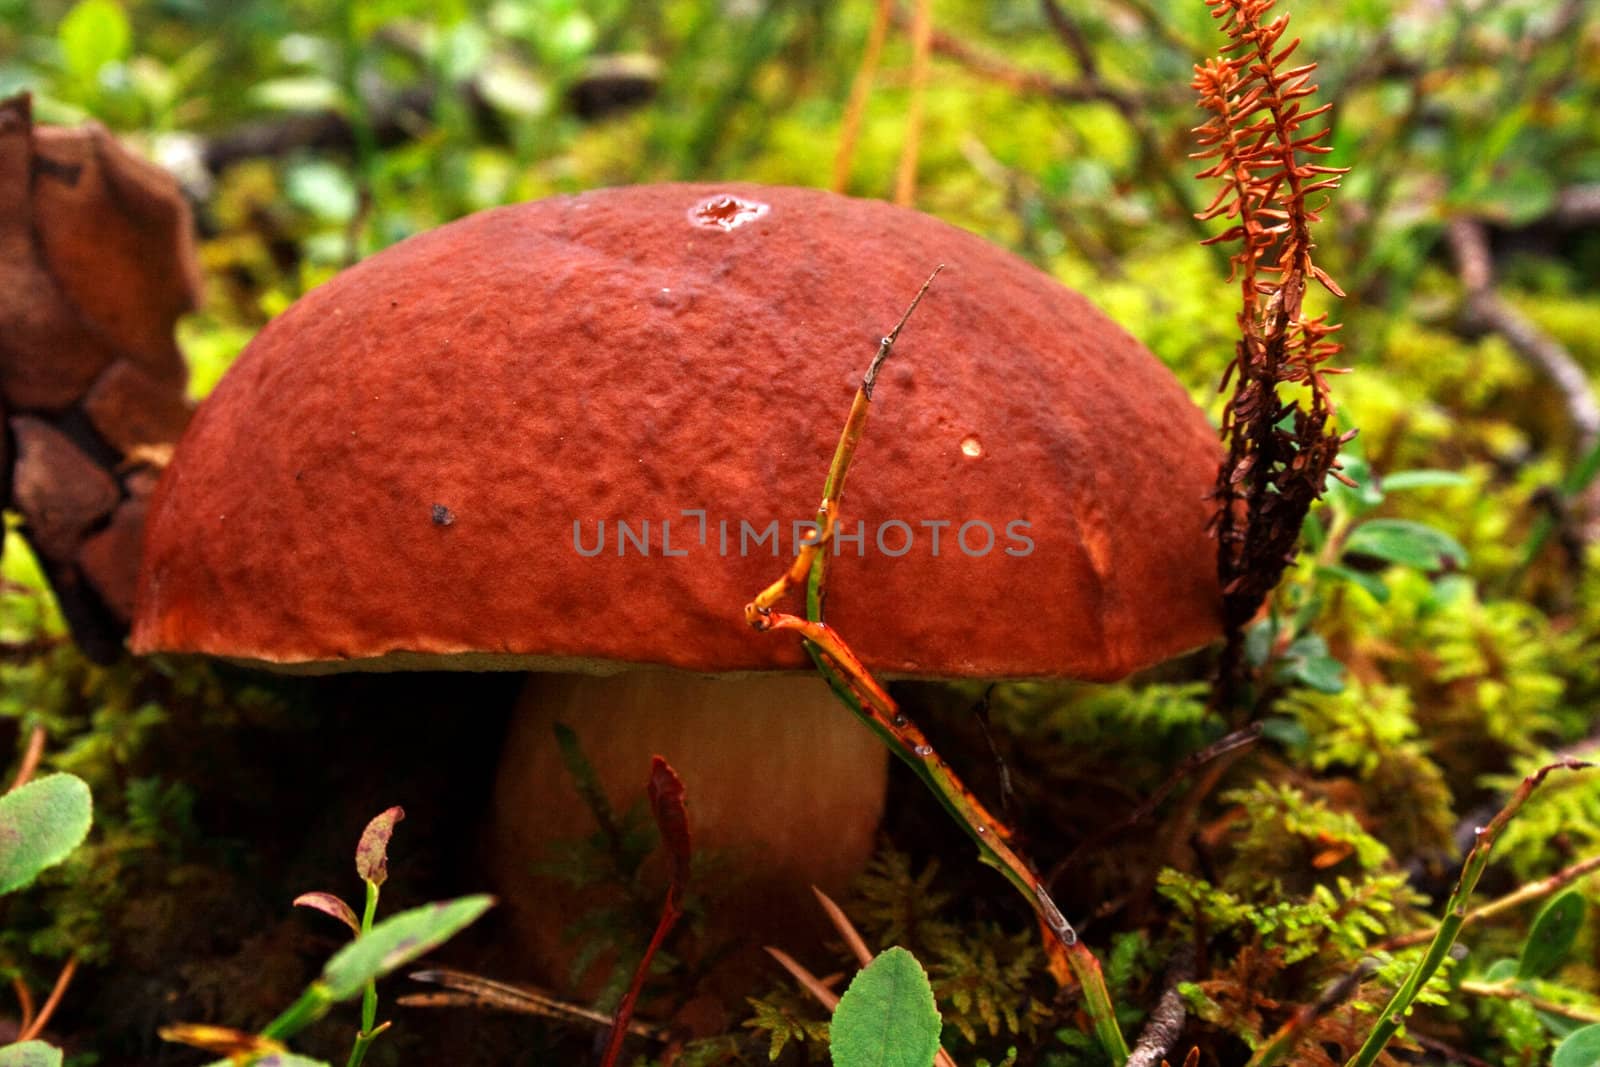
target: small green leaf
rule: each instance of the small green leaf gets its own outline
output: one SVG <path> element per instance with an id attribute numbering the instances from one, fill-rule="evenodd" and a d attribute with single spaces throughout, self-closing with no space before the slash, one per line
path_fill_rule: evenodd
<path id="1" fill-rule="evenodd" d="M 1378 603 L 1386 603 L 1390 592 L 1388 586 L 1378 575 L 1335 564 L 1324 564 L 1316 566 L 1316 574 L 1325 575 L 1353 584 L 1365 591 Z"/>
<path id="2" fill-rule="evenodd" d="M 346 1000 L 361 994 L 366 983 L 412 961 L 434 949 L 481 916 L 493 903 L 493 897 L 477 895 L 421 906 L 395 915 L 375 925 L 370 932 L 344 947 L 329 960 L 323 971 L 322 979 L 332 1000 Z"/>
<path id="3" fill-rule="evenodd" d="M 1556 1049 L 1551 1060 L 1551 1067 L 1591 1067 L 1600 1061 L 1600 1024 L 1594 1024 L 1578 1030 L 1565 1039 Z"/>
<path id="4" fill-rule="evenodd" d="M 1448 559 L 1462 565 L 1468 558 L 1465 549 L 1449 535 L 1435 528 L 1420 523 L 1395 519 L 1374 519 L 1354 528 L 1346 543 L 1346 553 L 1371 557 L 1428 571 L 1441 569 Z"/>
<path id="5" fill-rule="evenodd" d="M 1544 978 L 1557 969 L 1570 951 L 1581 929 L 1586 914 L 1586 901 L 1578 890 L 1569 890 L 1550 901 L 1539 913 L 1523 947 L 1517 970 L 1517 976 L 1522 979 Z"/>
<path id="6" fill-rule="evenodd" d="M 94 81 L 103 66 L 126 57 L 131 41 L 131 32 L 126 14 L 114 0 L 81 0 L 63 18 L 58 28 L 57 37 L 63 60 L 68 72 L 82 81 Z"/>
<path id="7" fill-rule="evenodd" d="M 271 109 L 292 112 L 345 111 L 346 98 L 343 90 L 335 81 L 317 76 L 296 76 L 268 80 L 257 83 L 250 90 L 250 96 L 257 104 Z"/>
<path id="8" fill-rule="evenodd" d="M 86 837 L 92 821 L 92 802 L 89 789 L 82 780 L 67 774 L 54 774 L 30 782 L 0 798 L 0 893 L 13 891 L 31 883 L 40 872 L 63 861 Z"/>
<path id="9" fill-rule="evenodd" d="M 882 953 L 857 974 L 834 1010 L 830 1030 L 831 1054 L 835 1067 L 929 1067 L 938 1051 L 941 1021 L 927 976 L 913 954 L 896 946 Z"/>
<path id="10" fill-rule="evenodd" d="M 1384 491 L 1389 493 L 1422 488 L 1447 487 L 1459 487 L 1469 485 L 1471 481 L 1460 473 L 1453 471 L 1429 469 L 1418 469 L 1395 472 L 1383 477 L 1382 484 Z"/>
<path id="11" fill-rule="evenodd" d="M 293 165 L 289 170 L 285 181 L 284 192 L 290 202 L 325 222 L 344 223 L 354 218 L 359 210 L 359 192 L 346 168 L 329 160 L 312 160 Z"/>
<path id="12" fill-rule="evenodd" d="M 249 1061 L 251 1067 L 332 1067 L 325 1061 L 320 1061 L 285 1052 L 286 1053 L 274 1053 Z M 236 1061 L 228 1060 L 216 1061 L 207 1067 L 237 1067 Z"/>
<path id="13" fill-rule="evenodd" d="M 1519 961 L 1508 958 L 1501 958 L 1492 963 L 1485 972 L 1484 979 L 1488 982 L 1499 982 L 1508 981 L 1516 976 Z"/>
<path id="14" fill-rule="evenodd" d="M 1339 661 L 1329 656 L 1315 656 L 1287 661 L 1282 671 L 1283 678 L 1325 694 L 1338 694 L 1344 692 L 1344 665 Z"/>
<path id="15" fill-rule="evenodd" d="M 1310 743 L 1310 735 L 1303 725 L 1296 720 L 1286 716 L 1271 716 L 1261 721 L 1261 736 L 1286 748 L 1293 749 L 1302 748 Z"/>
<path id="16" fill-rule="evenodd" d="M 0 1048 L 0 1067 L 60 1067 L 63 1062 L 63 1052 L 43 1042 L 34 1040 L 13 1044 Z"/>

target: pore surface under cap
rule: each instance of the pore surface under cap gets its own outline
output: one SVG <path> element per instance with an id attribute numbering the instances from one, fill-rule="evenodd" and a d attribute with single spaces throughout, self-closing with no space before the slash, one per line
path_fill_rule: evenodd
<path id="1" fill-rule="evenodd" d="M 490 210 L 410 239 L 350 269 L 300 300 L 256 337 L 191 423 L 152 503 L 133 642 L 137 651 L 185 651 L 280 663 L 374 660 L 429 666 L 616 661 L 711 671 L 799 667 L 805 660 L 792 637 L 751 632 L 740 608 L 793 553 L 792 522 L 811 515 L 851 396 L 880 339 L 936 264 L 946 265 L 879 378 L 870 424 L 851 471 L 842 514 L 848 539 L 831 570 L 827 616 L 872 668 L 916 675 L 1114 677 L 1203 643 L 1219 630 L 1213 544 L 1204 530 L 1219 453 L 1214 431 L 1160 362 L 1089 303 L 1006 251 L 925 215 L 817 191 L 736 185 L 644 185 Z M 782 545 L 753 540 L 776 520 Z"/>

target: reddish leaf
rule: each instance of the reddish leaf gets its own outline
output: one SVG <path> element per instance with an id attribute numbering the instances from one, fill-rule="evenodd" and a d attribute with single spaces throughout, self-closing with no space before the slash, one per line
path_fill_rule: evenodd
<path id="1" fill-rule="evenodd" d="M 691 844 L 685 805 L 685 791 L 682 781 L 665 759 L 658 755 L 652 757 L 652 769 L 646 792 L 669 859 L 669 886 L 658 925 L 633 975 L 629 988 L 618 1006 L 600 1067 L 614 1067 L 620 1055 L 637 999 L 654 956 L 682 914 L 682 899 L 688 877 L 691 857 Z"/>
<path id="2" fill-rule="evenodd" d="M 346 924 L 356 935 L 360 934 L 359 921 L 354 911 L 340 898 L 332 894 L 323 892 L 309 892 L 299 896 L 292 902 L 296 906 L 305 907 L 322 912 Z"/>
<path id="3" fill-rule="evenodd" d="M 404 818 L 403 808 L 395 806 L 388 809 L 372 820 L 365 829 L 358 844 L 355 861 L 358 875 L 366 881 L 381 886 L 387 879 L 387 848 L 396 823 Z"/>
<path id="4" fill-rule="evenodd" d="M 647 791 L 652 811 L 669 858 L 669 879 L 668 900 L 674 908 L 680 907 L 684 890 L 688 880 L 692 848 L 685 806 L 685 790 L 682 782 L 672 767 L 660 756 L 654 756 Z"/>

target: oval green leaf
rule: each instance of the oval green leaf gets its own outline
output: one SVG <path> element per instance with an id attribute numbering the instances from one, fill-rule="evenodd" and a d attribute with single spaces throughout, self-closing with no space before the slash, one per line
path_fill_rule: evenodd
<path id="1" fill-rule="evenodd" d="M 493 897 L 477 895 L 422 906 L 395 915 L 375 925 L 370 931 L 336 953 L 325 966 L 321 979 L 333 1000 L 346 1000 L 361 994 L 366 983 L 409 963 L 434 949 L 481 916 L 493 903 Z"/>
<path id="2" fill-rule="evenodd" d="M 92 821 L 92 800 L 87 784 L 70 774 L 56 774 L 37 779 L 0 797 L 0 893 L 13 891 L 31 883 L 40 872 L 63 861 L 86 837 Z"/>
<path id="3" fill-rule="evenodd" d="M 41 1041 L 27 1041 L 6 1046 L 0 1049 L 0 1067 L 60 1067 L 63 1062 L 63 1052 Z"/>
<path id="4" fill-rule="evenodd" d="M 1395 492 L 1425 488 L 1446 487 L 1462 487 L 1470 484 L 1470 480 L 1461 473 L 1454 471 L 1431 469 L 1415 469 L 1396 472 L 1385 476 L 1382 481 L 1384 492 Z"/>
<path id="5" fill-rule="evenodd" d="M 1521 979 L 1545 978 L 1559 967 L 1570 951 L 1581 929 L 1586 911 L 1586 901 L 1578 890 L 1569 890 L 1550 901 L 1537 916 L 1522 950 L 1516 974 Z"/>
<path id="6" fill-rule="evenodd" d="M 1440 530 L 1420 523 L 1396 519 L 1374 519 L 1356 527 L 1347 540 L 1345 553 L 1365 556 L 1429 571 L 1441 569 L 1448 560 L 1463 565 L 1468 559 L 1466 551 L 1454 538 Z"/>
<path id="7" fill-rule="evenodd" d="M 938 1051 L 941 1022 L 928 978 L 912 953 L 896 946 L 883 952 L 857 974 L 835 1008 L 830 1027 L 831 1056 L 835 1067 L 929 1067 Z"/>
<path id="8" fill-rule="evenodd" d="M 1600 1061 L 1600 1023 L 1585 1027 L 1575 1032 L 1565 1039 L 1556 1049 L 1551 1060 L 1551 1067 L 1591 1067 Z"/>
<path id="9" fill-rule="evenodd" d="M 59 47 L 66 67 L 73 76 L 85 82 L 92 81 L 104 66 L 125 57 L 131 42 L 131 30 L 125 11 L 113 0 L 82 0 L 63 17 L 57 32 Z"/>

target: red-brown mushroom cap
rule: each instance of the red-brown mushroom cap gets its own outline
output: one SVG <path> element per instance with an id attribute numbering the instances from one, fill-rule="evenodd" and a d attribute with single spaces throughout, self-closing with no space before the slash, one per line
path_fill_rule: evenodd
<path id="1" fill-rule="evenodd" d="M 846 540 L 831 572 L 828 617 L 873 669 L 924 676 L 1112 678 L 1206 642 L 1220 629 L 1213 546 L 1205 529 L 1220 449 L 1209 423 L 1156 358 L 1084 299 L 1009 253 L 926 215 L 816 191 L 743 185 L 662 185 L 598 191 L 488 211 L 402 242 L 313 291 L 259 334 L 192 421 L 151 504 L 133 637 L 135 651 L 195 652 L 279 664 L 565 668 L 576 662 L 655 663 L 702 672 L 801 666 L 798 643 L 746 629 L 739 609 L 793 553 L 792 522 L 810 517 L 849 401 L 879 340 L 935 265 L 946 265 L 882 375 L 843 505 L 844 534 L 865 523 L 864 543 Z M 741 521 L 758 533 L 776 520 L 782 545 L 740 548 Z M 617 519 L 636 535 L 618 553 Z M 648 554 L 637 549 L 641 523 L 649 522 Z M 592 550 L 605 519 L 605 550 Z"/>

